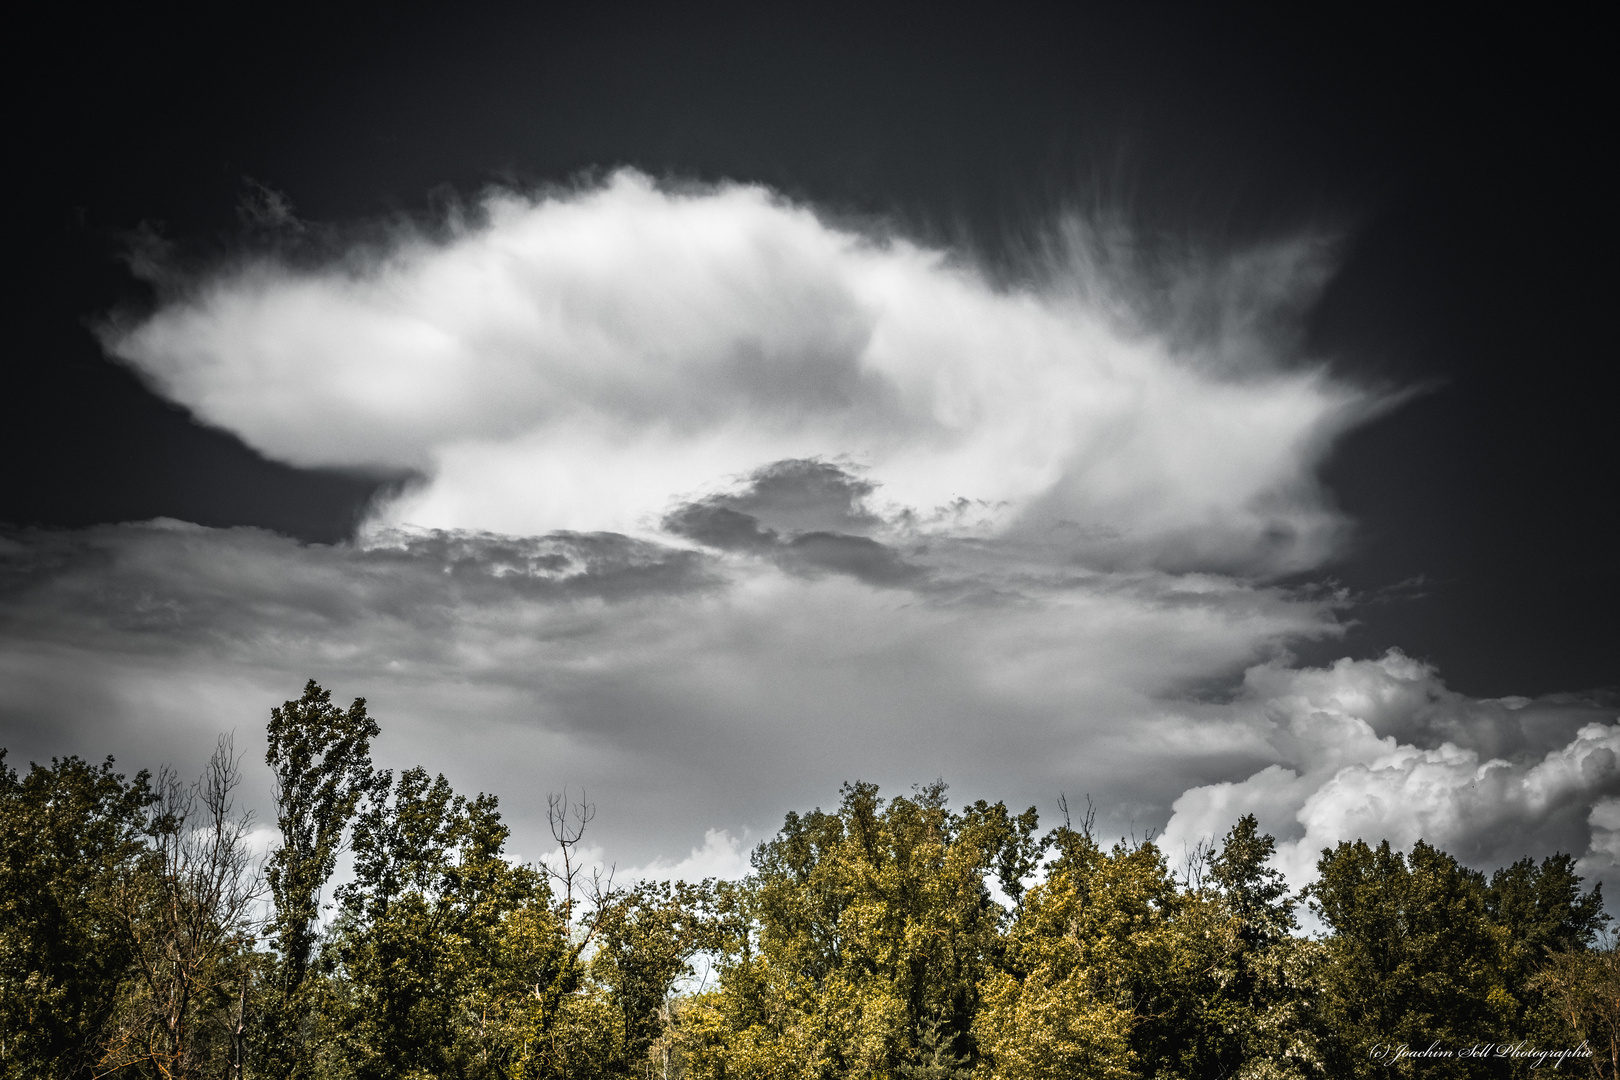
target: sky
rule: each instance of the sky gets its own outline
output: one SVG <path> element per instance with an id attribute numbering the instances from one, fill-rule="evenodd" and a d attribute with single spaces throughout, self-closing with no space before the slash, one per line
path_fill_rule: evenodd
<path id="1" fill-rule="evenodd" d="M 269 711 L 315 677 L 343 702 L 363 695 L 381 724 L 378 763 L 443 771 L 459 789 L 498 794 L 520 858 L 547 854 L 547 794 L 586 792 L 595 856 L 635 874 L 737 874 L 787 811 L 835 804 L 841 781 L 872 780 L 892 794 L 943 777 L 958 803 L 982 797 L 1043 812 L 1090 797 L 1104 835 L 1160 836 L 1172 862 L 1249 811 L 1279 840 L 1278 866 L 1302 885 L 1322 848 L 1347 838 L 1436 843 L 1478 867 L 1568 850 L 1591 878 L 1620 883 L 1620 569 L 1611 336 L 1600 322 L 1614 214 L 1599 188 L 1596 35 L 1572 24 L 1475 23 L 1471 38 L 1378 16 L 1170 6 L 480 6 L 352 5 L 342 15 L 294 5 L 252 22 L 237 13 L 33 17 L 23 36 L 49 75 L 15 102 L 10 390 L 0 405 L 0 739 L 14 764 L 68 754 L 195 770 L 224 731 L 256 761 Z M 267 817 L 268 780 L 250 767 L 243 799 Z"/>

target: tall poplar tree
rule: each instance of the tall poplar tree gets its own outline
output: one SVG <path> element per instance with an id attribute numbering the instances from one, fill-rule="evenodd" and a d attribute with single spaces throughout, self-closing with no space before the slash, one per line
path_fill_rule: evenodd
<path id="1" fill-rule="evenodd" d="M 261 1067 L 270 1075 L 292 1078 L 307 1076 L 311 1067 L 308 1040 L 312 1008 L 310 975 L 318 938 L 322 891 L 335 868 L 347 829 L 361 800 L 378 782 L 370 760 L 370 740 L 379 734 L 378 725 L 368 716 L 364 698 L 356 698 L 346 711 L 334 706 L 329 692 L 310 679 L 301 697 L 271 711 L 266 761 L 273 773 L 277 820 L 282 842 L 267 862 L 265 874 L 274 907 L 270 925 L 276 956 L 270 987 L 260 1015 L 257 1044 Z"/>

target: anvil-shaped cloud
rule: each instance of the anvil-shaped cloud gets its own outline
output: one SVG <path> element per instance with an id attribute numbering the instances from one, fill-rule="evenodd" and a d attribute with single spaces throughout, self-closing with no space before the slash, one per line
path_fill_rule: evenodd
<path id="1" fill-rule="evenodd" d="M 170 397 L 273 457 L 299 465 L 417 469 L 425 483 L 378 510 L 374 523 L 536 534 L 558 529 L 650 533 L 673 507 L 776 460 L 836 460 L 862 467 L 887 515 L 921 528 L 1036 537 L 1091 565 L 1277 573 L 1312 567 L 1332 549 L 1342 524 L 1321 497 L 1313 471 L 1333 438 L 1379 403 L 1313 365 L 1285 364 L 1261 329 L 1320 283 L 1318 242 L 1281 243 L 1198 273 L 1158 271 L 1126 291 L 1077 228 L 1025 285 L 998 285 L 968 262 L 879 231 L 837 227 L 755 185 L 663 189 L 641 174 L 622 170 L 598 186 L 539 195 L 493 192 L 436 236 L 398 228 L 385 244 L 310 270 L 263 257 L 178 288 L 152 317 L 108 328 L 107 345 Z M 1188 308 L 1204 321 L 1189 333 Z"/>

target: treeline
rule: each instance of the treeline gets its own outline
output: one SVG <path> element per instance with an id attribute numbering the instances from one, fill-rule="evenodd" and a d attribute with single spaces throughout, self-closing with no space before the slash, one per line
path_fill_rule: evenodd
<path id="1" fill-rule="evenodd" d="M 1323 852 L 1315 882 L 1295 897 L 1268 863 L 1275 845 L 1248 816 L 1176 874 L 1152 842 L 1100 844 L 1088 814 L 1040 833 L 1036 814 L 982 801 L 953 811 L 941 783 L 885 800 L 871 784 L 845 785 L 837 810 L 790 814 L 741 882 L 618 884 L 581 871 L 575 855 L 591 809 L 553 799 L 552 823 L 562 856 L 550 869 L 510 864 L 495 797 L 466 798 L 420 768 L 396 775 L 373 768 L 369 747 L 378 730 L 361 699 L 341 710 L 316 683 L 272 714 L 267 736 L 281 842 L 260 864 L 231 798 L 239 776 L 227 742 L 194 785 L 68 758 L 20 774 L 0 761 L 0 1053 L 6 1077 L 492 1078 L 1053 1078 L 1528 1076 L 1538 1067 L 1613 1078 L 1620 1041 L 1620 972 L 1597 887 L 1584 892 L 1569 855 L 1521 861 L 1487 878 L 1423 842 L 1407 853 L 1356 841 Z M 1298 935 L 1297 905 L 1306 903 L 1329 932 L 1318 939 Z M 326 895 L 343 849 L 352 852 L 353 878 Z"/>

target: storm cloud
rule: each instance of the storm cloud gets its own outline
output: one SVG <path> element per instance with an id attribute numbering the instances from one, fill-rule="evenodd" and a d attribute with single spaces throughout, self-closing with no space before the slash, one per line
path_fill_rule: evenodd
<path id="1" fill-rule="evenodd" d="M 160 521 L 67 532 L 15 530 L 0 541 L 0 713 L 15 755 L 112 752 L 135 765 L 181 759 L 231 728 L 250 752 L 270 709 L 315 677 L 341 698 L 365 695 L 382 723 L 381 764 L 442 768 L 459 787 L 499 792 L 522 856 L 544 855 L 546 794 L 570 786 L 599 804 L 595 852 L 653 874 L 742 870 L 747 839 L 770 833 L 786 810 L 829 801 L 845 778 L 902 787 L 942 775 L 961 793 L 1053 808 L 1059 793 L 1093 795 L 1103 829 L 1164 834 L 1173 856 L 1251 810 L 1282 840 L 1279 861 L 1297 882 L 1322 845 L 1351 836 L 1431 839 L 1478 863 L 1563 847 L 1604 877 L 1620 851 L 1616 710 L 1606 699 L 1476 700 L 1447 690 L 1438 671 L 1401 655 L 1301 669 L 1289 648 L 1340 637 L 1358 599 L 1317 578 L 1351 530 L 1316 478 L 1336 438 L 1397 399 L 1336 378 L 1287 332 L 1327 273 L 1321 237 L 1145 268 L 1069 221 L 1021 274 L 992 274 L 966 256 L 874 226 L 842 223 L 758 185 L 672 186 L 623 170 L 598 183 L 534 192 L 495 189 L 432 227 L 396 227 L 323 261 L 257 253 L 199 274 L 148 266 L 162 297 L 154 311 L 105 324 L 105 346 L 168 397 L 270 457 L 301 466 L 411 470 L 419 480 L 380 499 L 351 543 L 312 546 L 267 532 Z"/>

